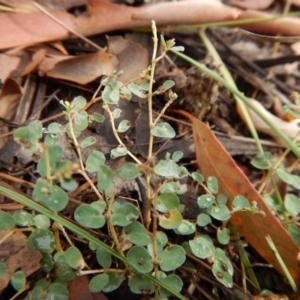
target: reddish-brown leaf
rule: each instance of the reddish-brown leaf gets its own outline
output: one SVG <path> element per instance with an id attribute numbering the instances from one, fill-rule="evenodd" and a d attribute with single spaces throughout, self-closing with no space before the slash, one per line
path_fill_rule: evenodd
<path id="1" fill-rule="evenodd" d="M 300 250 L 291 237 L 275 216 L 271 212 L 261 196 L 254 188 L 251 183 L 217 139 L 208 126 L 185 111 L 179 110 L 175 111 L 189 118 L 193 126 L 193 133 L 195 145 L 197 163 L 202 174 L 206 179 L 209 176 L 214 176 L 218 179 L 219 187 L 219 192 L 224 194 L 229 198 L 228 205 L 231 209 L 232 200 L 238 195 L 242 195 L 251 202 L 256 200 L 258 208 L 265 213 L 265 217 L 247 212 L 242 212 L 236 213 L 231 217 L 230 221 L 237 229 L 265 260 L 274 266 L 278 271 L 282 273 L 281 268 L 265 239 L 267 235 L 271 237 L 288 269 L 297 284 L 300 282 L 300 269 L 297 264 L 297 256 Z"/>

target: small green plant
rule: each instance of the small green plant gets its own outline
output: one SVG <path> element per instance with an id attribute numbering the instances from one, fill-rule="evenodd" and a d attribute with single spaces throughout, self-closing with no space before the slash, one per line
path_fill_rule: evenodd
<path id="1" fill-rule="evenodd" d="M 275 160 L 271 152 L 267 152 L 258 155 L 252 159 L 251 164 L 257 168 L 268 172 L 259 189 L 260 192 L 263 192 L 268 181 L 272 182 L 273 189 L 264 194 L 264 198 L 271 209 L 283 218 L 283 224 L 289 232 L 296 243 L 300 246 L 300 229 L 299 225 L 300 201 L 298 196 L 294 193 L 300 189 L 300 178 L 298 174 L 293 174 L 293 170 L 299 162 L 297 158 L 292 165 L 287 168 L 282 164 L 290 150 L 286 150 L 280 157 Z M 294 104 L 284 106 L 284 112 L 292 116 L 298 121 L 300 118 L 300 100 L 299 96 L 296 92 L 293 96 Z M 290 187 L 289 192 L 283 195 L 279 192 L 276 181 L 276 176 Z M 299 139 L 300 131 L 293 140 L 293 144 L 297 145 Z M 290 191 L 294 190 L 294 192 Z"/>
<path id="2" fill-rule="evenodd" d="M 82 96 L 77 97 L 71 102 L 61 101 L 67 121 L 66 125 L 51 123 L 45 130 L 39 121 L 33 121 L 28 126 L 17 129 L 14 133 L 14 137 L 30 154 L 41 153 L 37 168 L 38 178 L 32 193 L 34 201 L 2 188 L 1 192 L 22 203 L 40 214 L 33 214 L 26 210 L 17 211 L 12 215 L 0 210 L 0 229 L 7 229 L 15 226 L 32 230 L 27 240 L 30 247 L 40 250 L 42 254 L 41 270 L 49 275 L 38 281 L 29 293 L 26 299 L 68 299 L 67 281 L 74 279 L 77 275 L 94 274 L 90 281 L 89 286 L 92 292 L 110 292 L 116 289 L 127 279 L 130 290 L 136 294 L 152 294 L 154 299 L 166 299 L 172 295 L 185 299 L 181 294 L 183 282 L 178 271 L 183 265 L 188 265 L 192 273 L 197 269 L 196 263 L 191 257 L 207 260 L 216 279 L 228 288 L 233 286 L 233 267 L 222 245 L 227 245 L 230 241 L 230 232 L 226 225 L 232 214 L 237 211 L 248 213 L 255 213 L 259 212 L 255 205 L 240 195 L 234 199 L 231 210 L 226 206 L 227 198 L 218 192 L 218 180 L 214 177 L 205 178 L 198 172 L 191 173 L 179 163 L 183 152 L 167 153 L 165 158 L 153 164 L 153 147 L 154 137 L 169 139 L 174 138 L 176 134 L 170 123 L 160 121 L 166 110 L 178 96 L 172 92 L 173 81 L 167 80 L 153 92 L 155 66 L 171 50 L 183 50 L 182 46 L 177 48 L 173 40 L 167 41 L 161 38 L 163 51 L 160 57 L 156 55 L 158 41 L 154 25 L 154 50 L 151 66 L 137 79 L 126 84 L 118 81 L 118 72 L 100 82 L 102 93 L 98 100 L 102 100 L 103 106 L 109 117 L 114 135 L 120 145 L 110 151 L 111 160 L 126 156 L 130 159 L 114 170 L 106 164 L 106 156 L 99 150 L 91 152 L 84 161 L 81 149 L 90 147 L 96 140 L 92 137 L 86 137 L 80 144 L 77 139 L 92 121 L 100 123 L 104 122 L 104 116 L 96 113 L 89 115 L 86 110 L 88 103 Z M 132 94 L 148 100 L 150 136 L 147 160 L 143 162 L 128 149 L 119 134 L 125 132 L 131 127 L 130 121 L 123 119 L 116 126 L 116 120 L 122 117 L 122 111 L 118 107 L 119 101 L 130 101 Z M 141 177 L 145 178 L 145 200 L 146 212 L 142 214 L 138 207 L 130 202 L 119 202 L 117 195 L 119 191 L 114 184 L 117 177 L 127 181 Z M 73 174 L 80 174 L 88 182 L 96 197 L 95 201 L 80 204 L 74 211 L 72 223 L 58 214 L 66 208 L 69 202 L 69 194 L 77 189 L 78 184 Z M 188 190 L 179 180 L 188 176 L 206 192 L 196 199 L 201 211 L 195 220 L 184 219 L 184 207 L 179 200 L 179 196 Z M 74 244 L 66 229 L 89 242 L 90 255 L 94 255 L 101 269 L 91 269 L 84 255 Z M 72 162 L 64 157 L 64 151 L 60 144 L 61 135 L 66 135 L 74 144 L 79 162 Z M 154 120 L 152 111 L 152 96 L 166 94 L 169 100 Z M 11 278 L 12 285 L 18 293 L 27 289 L 24 271 L 17 271 Z M 212 219 L 218 220 L 220 224 L 216 235 L 218 247 L 213 237 L 203 233 L 202 228 L 212 223 Z M 89 233 L 89 229 L 100 229 L 110 237 L 105 243 Z M 179 237 L 177 244 L 166 235 L 171 230 Z M 68 242 L 68 246 L 61 244 L 58 232 L 62 233 Z M 0 263 L 0 276 L 4 275 L 8 267 Z M 152 180 L 159 183 L 152 188 Z M 42 143 L 41 140 L 43 131 L 46 135 Z M 97 177 L 96 183 L 92 178 Z"/>

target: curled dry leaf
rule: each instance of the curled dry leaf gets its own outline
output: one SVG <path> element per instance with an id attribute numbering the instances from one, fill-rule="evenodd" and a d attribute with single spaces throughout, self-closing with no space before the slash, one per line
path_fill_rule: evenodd
<path id="1" fill-rule="evenodd" d="M 83 0 L 39 0 L 38 3 L 46 8 L 59 9 L 67 9 L 78 6 L 85 5 L 87 1 Z M 13 8 L 19 11 L 28 12 L 37 10 L 39 9 L 35 6 L 34 6 L 31 0 L 21 0 L 23 1 L 17 0 L 1 0 L 1 3 Z"/>
<path id="2" fill-rule="evenodd" d="M 124 72 L 117 79 L 125 83 L 134 78 L 138 76 L 141 72 L 147 68 L 149 62 L 148 51 L 140 45 L 129 40 L 127 40 L 120 36 L 114 36 L 112 37 L 107 37 L 108 43 L 109 53 L 115 55 L 117 61 L 114 66 L 116 70 L 121 70 Z"/>
<path id="3" fill-rule="evenodd" d="M 285 18 L 267 21 L 241 25 L 240 27 L 251 31 L 263 33 L 276 35 L 280 34 L 284 36 L 296 36 L 300 35 L 300 19 L 298 18 L 287 17 Z M 240 20 L 256 18 L 270 18 L 275 15 L 255 10 L 246 10 L 241 13 L 238 18 Z"/>
<path id="4" fill-rule="evenodd" d="M 53 78 L 67 80 L 81 84 L 86 84 L 90 82 L 95 80 L 101 76 L 105 75 L 107 76 L 113 74 L 114 68 L 113 61 L 111 55 L 104 50 L 101 50 L 94 53 L 77 56 L 65 56 L 61 55 L 46 57 L 42 62 L 39 67 L 39 71 L 40 75 L 46 75 Z"/>
<path id="5" fill-rule="evenodd" d="M 213 0 L 204 0 L 200 1 L 190 0 L 188 1 L 172 2 L 172 6 L 170 2 L 164 2 L 158 3 L 154 5 L 143 7 L 136 11 L 132 16 L 134 20 L 155 20 L 157 25 L 173 25 L 182 24 L 184 19 L 185 24 L 191 24 L 211 22 L 225 20 L 229 20 L 236 19 L 240 12 L 239 10 L 229 6 L 223 5 L 221 2 Z"/>
<path id="6" fill-rule="evenodd" d="M 263 114 L 272 122 L 278 127 L 288 136 L 292 138 L 296 136 L 299 131 L 299 127 L 298 126 L 299 120 L 296 120 L 289 122 L 283 120 L 274 115 L 264 108 L 263 105 L 256 100 L 254 99 L 249 99 L 252 103 L 252 104 L 256 106 L 261 112 Z M 262 119 L 258 116 L 250 109 L 248 109 L 249 114 L 255 127 L 258 131 L 263 132 L 270 135 L 275 139 L 276 139 L 278 143 L 282 144 L 281 140 L 278 139 L 276 135 Z M 240 116 L 243 120 L 243 115 L 240 111 L 239 114 Z"/>
<path id="7" fill-rule="evenodd" d="M 0 78 L 3 83 L 9 76 L 10 76 L 12 72 L 18 68 L 20 62 L 20 58 L 18 57 L 8 55 L 4 54 L 0 54 Z"/>
<path id="8" fill-rule="evenodd" d="M 237 6 L 244 9 L 265 9 L 269 7 L 274 1 L 275 0 L 230 0 L 226 2 L 230 5 Z"/>
<path id="9" fill-rule="evenodd" d="M 0 117 L 8 119 L 11 119 L 15 112 L 15 109 L 18 103 L 19 97 L 23 94 L 23 90 L 21 86 L 14 80 L 10 78 L 8 78 L 5 82 L 0 94 L 0 106 L 1 108 L 0 113 Z"/>

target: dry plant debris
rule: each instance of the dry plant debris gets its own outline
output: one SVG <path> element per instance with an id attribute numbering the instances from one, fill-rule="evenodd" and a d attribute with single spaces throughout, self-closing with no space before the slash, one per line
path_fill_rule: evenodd
<path id="1" fill-rule="evenodd" d="M 299 297 L 300 274 L 299 261 L 300 251 L 299 148 L 296 143 L 299 139 L 300 92 L 299 52 L 300 20 L 296 15 L 277 18 L 280 13 L 297 12 L 300 1 L 257 1 L 253 0 L 154 2 L 131 5 L 100 0 L 39 1 L 0 1 L 0 80 L 0 124 L 0 216 L 0 290 L 7 299 L 14 295 L 20 299 L 51 297 L 55 299 L 121 299 L 149 299 L 150 295 L 156 299 L 224 299 L 270 299 Z M 163 34 L 177 40 L 162 40 L 158 48 L 154 37 L 154 47 L 149 30 L 152 19 Z M 206 31 L 216 49 L 209 48 L 198 36 L 200 25 L 211 28 Z M 246 97 L 250 122 L 240 105 L 235 106 L 242 94 L 235 93 L 236 86 Z M 174 55 L 185 47 L 188 63 Z M 251 138 L 251 122 L 261 137 L 256 141 Z M 235 81 L 233 85 L 224 74 L 229 71 Z M 205 71 L 205 64 L 213 72 L 213 76 Z M 215 50 L 219 53 L 221 61 L 216 61 Z M 204 69 L 197 68 L 199 60 Z M 206 124 L 213 125 L 215 133 Z"/>

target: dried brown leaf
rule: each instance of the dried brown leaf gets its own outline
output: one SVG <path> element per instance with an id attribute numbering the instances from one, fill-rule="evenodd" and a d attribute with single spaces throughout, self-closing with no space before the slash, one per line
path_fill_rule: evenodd
<path id="1" fill-rule="evenodd" d="M 125 83 L 134 78 L 138 76 L 141 72 L 147 68 L 149 62 L 148 51 L 140 45 L 129 40 L 127 40 L 120 36 L 115 36 L 111 37 L 107 37 L 108 43 L 109 53 L 114 55 L 118 61 L 115 65 L 115 69 L 124 71 L 117 79 Z"/>
<path id="2" fill-rule="evenodd" d="M 232 5 L 237 6 L 244 9 L 256 9 L 260 10 L 261 9 L 265 9 L 269 7 L 274 1 L 275 0 L 230 0 L 226 2 L 230 5 Z"/>
<path id="3" fill-rule="evenodd" d="M 17 105 L 21 95 L 23 94 L 23 90 L 21 86 L 14 80 L 10 78 L 8 78 L 4 83 L 4 85 L 0 93 L 0 117 L 8 119 L 8 120 L 11 119 L 15 112 L 15 109 Z"/>
<path id="4" fill-rule="evenodd" d="M 77 56 L 62 56 L 64 55 L 56 56 L 46 57 L 42 62 L 39 67 L 39 71 L 40 75 L 46 75 L 53 78 L 67 80 L 81 84 L 86 84 L 90 82 L 95 80 L 101 76 L 105 75 L 107 76 L 112 74 L 114 70 L 113 61 L 111 55 L 104 50 L 101 50 L 94 53 Z"/>
<path id="5" fill-rule="evenodd" d="M 26 235 L 20 232 L 15 232 L 3 241 L 0 248 L 0 254 L 1 262 L 5 263 L 8 267 L 8 271 L 5 276 L 1 278 L 0 283 L 0 292 L 8 285 L 11 278 L 14 272 L 18 269 L 23 270 L 27 276 L 31 275 L 33 272 L 37 271 L 40 267 L 40 260 L 42 257 L 41 252 L 38 250 L 29 248 Z M 5 236 L 10 233 L 10 230 L 0 230 L 0 240 Z"/>
<path id="6" fill-rule="evenodd" d="M 18 68 L 20 62 L 20 58 L 17 57 L 4 54 L 0 54 L 0 78 L 2 81 L 3 82 L 10 76 L 12 72 Z"/>
<path id="7" fill-rule="evenodd" d="M 209 176 L 214 176 L 218 179 L 219 187 L 219 192 L 227 196 L 228 200 L 227 205 L 231 208 L 232 202 L 235 197 L 239 195 L 243 196 L 251 202 L 255 200 L 258 208 L 264 212 L 265 216 L 248 212 L 238 212 L 233 214 L 230 221 L 260 255 L 278 271 L 282 273 L 281 267 L 272 251 L 265 240 L 267 236 L 271 237 L 279 253 L 290 273 L 296 283 L 300 283 L 300 269 L 297 264 L 297 256 L 300 250 L 286 230 L 276 218 L 270 210 L 264 200 L 234 161 L 206 124 L 195 118 L 190 114 L 181 110 L 174 110 L 177 112 L 189 118 L 193 126 L 193 134 L 196 150 L 196 156 L 198 167 L 206 180 Z"/>

